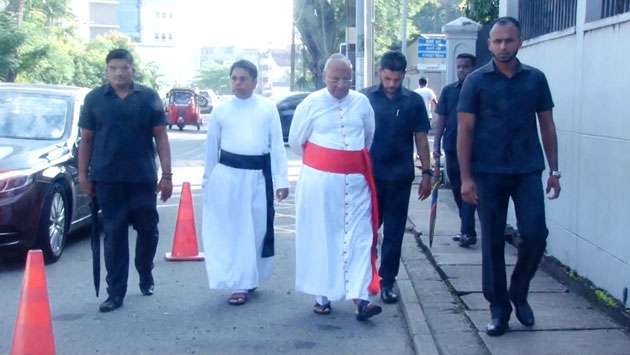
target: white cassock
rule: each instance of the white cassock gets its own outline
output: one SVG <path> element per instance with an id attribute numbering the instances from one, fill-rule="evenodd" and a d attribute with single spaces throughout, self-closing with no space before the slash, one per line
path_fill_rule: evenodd
<path id="1" fill-rule="evenodd" d="M 371 279 L 370 250 L 372 243 L 371 206 L 370 192 L 364 176 L 360 174 L 341 174 L 322 171 L 303 165 L 296 189 L 296 289 L 301 292 L 326 297 L 331 300 L 348 299 L 368 299 L 368 285 Z M 296 109 L 290 130 L 289 141 L 292 150 L 301 156 L 304 143 L 309 141 L 322 147 L 341 150 L 360 150 L 371 145 L 375 127 L 373 110 L 367 98 L 362 94 L 352 90 L 341 100 L 335 98 L 325 88 L 309 95 Z"/>
<path id="2" fill-rule="evenodd" d="M 210 289 L 247 290 L 258 286 L 261 281 L 271 277 L 273 257 L 261 258 L 262 244 L 266 230 L 266 199 L 264 178 L 261 170 L 236 169 L 219 163 L 220 150 L 243 155 L 259 155 L 270 153 L 272 176 L 275 190 L 281 188 L 288 188 L 287 162 L 279 116 L 276 106 L 270 101 L 256 94 L 247 99 L 232 98 L 216 107 L 211 114 L 208 125 L 206 161 L 203 182 L 203 223 L 202 232 L 206 266 Z"/>

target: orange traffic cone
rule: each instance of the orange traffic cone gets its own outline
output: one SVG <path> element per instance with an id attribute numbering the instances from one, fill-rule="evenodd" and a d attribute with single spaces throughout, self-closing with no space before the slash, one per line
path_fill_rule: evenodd
<path id="1" fill-rule="evenodd" d="M 32 250 L 28 252 L 23 285 L 17 317 L 11 352 L 12 355 L 34 354 L 41 355 L 55 354 L 55 349 L 50 308 L 48 298 L 47 285 L 42 250 Z"/>
<path id="2" fill-rule="evenodd" d="M 167 261 L 196 261 L 204 259 L 203 253 L 199 252 L 198 247 L 194 217 L 194 212 L 190 184 L 189 182 L 183 182 L 182 190 L 178 212 L 175 231 L 172 248 L 172 252 L 168 252 L 164 255 Z"/>

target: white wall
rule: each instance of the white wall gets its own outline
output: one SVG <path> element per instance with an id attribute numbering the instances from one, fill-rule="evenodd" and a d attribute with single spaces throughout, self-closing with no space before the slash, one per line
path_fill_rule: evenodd
<path id="1" fill-rule="evenodd" d="M 521 60 L 544 71 L 547 76 L 555 103 L 554 115 L 558 131 L 560 169 L 563 173 L 561 199 L 547 203 L 547 221 L 549 230 L 548 253 L 621 300 L 624 287 L 630 288 L 630 82 L 630 67 L 627 63 L 630 52 L 630 13 L 585 24 L 579 20 L 586 17 L 578 10 L 578 26 L 562 33 L 551 34 L 527 41 L 518 56 Z"/>

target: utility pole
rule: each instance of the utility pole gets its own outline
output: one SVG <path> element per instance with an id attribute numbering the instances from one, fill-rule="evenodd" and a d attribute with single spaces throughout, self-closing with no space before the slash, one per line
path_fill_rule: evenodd
<path id="1" fill-rule="evenodd" d="M 365 77 L 365 87 L 373 86 L 374 68 L 374 27 L 375 19 L 374 0 L 366 0 L 366 12 L 365 21 L 366 25 L 365 34 L 365 54 L 366 58 Z"/>
<path id="2" fill-rule="evenodd" d="M 365 0 L 355 0 L 356 38 L 355 71 L 355 88 L 359 90 L 365 87 L 365 15 Z"/>
<path id="3" fill-rule="evenodd" d="M 290 91 L 295 91 L 295 61 L 296 57 L 295 34 L 295 24 L 292 20 L 292 32 L 291 53 L 291 57 L 290 78 Z"/>
<path id="4" fill-rule="evenodd" d="M 401 27 L 400 31 L 401 41 L 401 53 L 405 54 L 406 56 L 407 42 L 407 29 L 408 7 L 408 0 L 403 0 L 402 2 L 401 21 Z"/>

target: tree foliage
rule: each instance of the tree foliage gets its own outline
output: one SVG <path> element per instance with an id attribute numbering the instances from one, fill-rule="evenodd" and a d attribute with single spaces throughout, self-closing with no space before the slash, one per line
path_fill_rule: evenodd
<path id="1" fill-rule="evenodd" d="M 412 18 L 414 25 L 418 27 L 420 33 L 441 33 L 443 26 L 449 22 L 464 15 L 460 6 L 460 0 L 444 0 L 442 1 L 428 1 Z"/>
<path id="2" fill-rule="evenodd" d="M 461 5 L 464 10 L 465 15 L 470 18 L 482 24 L 486 24 L 491 22 L 498 17 L 499 9 L 499 0 L 463 0 Z"/>
<path id="3" fill-rule="evenodd" d="M 194 80 L 196 85 L 200 88 L 211 88 L 218 94 L 231 94 L 231 89 L 229 77 L 229 65 L 223 65 L 215 63 L 210 63 L 201 69 Z"/>
<path id="4" fill-rule="evenodd" d="M 130 49 L 136 60 L 136 80 L 157 89 L 160 83 L 160 75 L 157 67 L 153 63 L 143 64 L 132 42 L 120 33 L 109 33 L 86 43 L 79 38 L 73 25 L 73 18 L 68 9 L 68 0 L 1 0 L 0 5 L 0 76 L 0 80 L 5 81 L 33 82 L 93 87 L 103 84 L 105 77 L 105 58 L 108 51 L 120 47 Z"/>
<path id="5" fill-rule="evenodd" d="M 339 45 L 342 41 L 344 34 L 346 24 L 344 8 L 344 0 L 294 0 L 294 19 L 295 25 L 299 32 L 307 54 L 304 61 L 312 75 L 313 80 L 316 87 L 323 87 L 323 82 L 322 73 L 326 59 L 333 53 L 338 52 Z"/>

